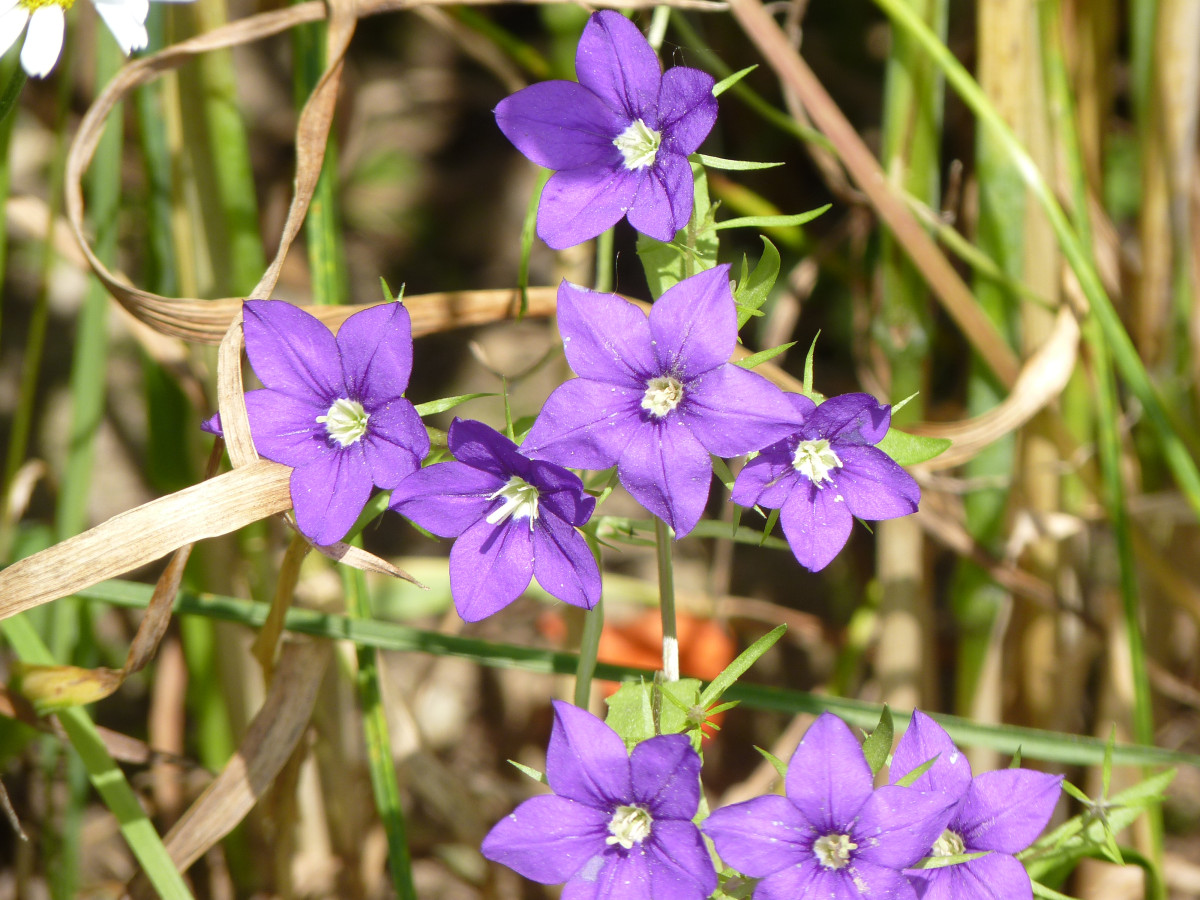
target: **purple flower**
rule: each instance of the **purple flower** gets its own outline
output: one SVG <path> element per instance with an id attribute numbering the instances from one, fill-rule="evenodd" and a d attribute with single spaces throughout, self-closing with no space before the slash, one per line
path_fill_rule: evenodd
<path id="1" fill-rule="evenodd" d="M 736 344 L 736 314 L 725 264 L 673 285 L 652 307 L 648 319 L 636 306 L 614 295 L 599 294 L 565 282 L 558 291 L 559 326 L 568 362 L 579 377 L 558 387 L 546 401 L 524 444 L 527 453 L 575 468 L 598 470 L 617 465 L 621 483 L 647 510 L 667 522 L 680 538 L 692 529 L 702 514 L 710 491 L 712 454 L 726 458 L 753 451 L 794 431 L 798 421 L 782 391 L 758 375 L 727 362 Z"/>
<path id="2" fill-rule="evenodd" d="M 546 777 L 554 793 L 527 800 L 492 829 L 481 846 L 484 856 L 511 868 L 532 881 L 547 884 L 566 882 L 562 900 L 635 900 L 704 900 L 717 888 L 717 877 L 698 828 L 691 821 L 699 806 L 701 761 L 685 735 L 660 735 L 639 743 L 629 755 L 621 738 L 603 722 L 586 711 L 555 700 L 555 718 L 547 754 Z"/>
<path id="3" fill-rule="evenodd" d="M 437 463 L 412 474 L 391 494 L 390 507 L 436 535 L 457 538 L 450 554 L 451 589 L 458 612 L 465 621 L 479 621 L 509 604 L 527 588 L 533 576 L 548 593 L 570 604 L 591 609 L 601 596 L 601 581 L 597 562 L 576 528 L 585 524 L 595 508 L 595 499 L 585 493 L 579 477 L 551 462 L 527 459 L 511 441 L 481 422 L 455 419 L 449 430 L 449 449 L 457 461 Z"/>
<path id="4" fill-rule="evenodd" d="M 637 27 L 618 12 L 607 10 L 592 14 L 582 34 L 575 59 L 578 83 L 559 80 L 537 83 L 501 101 L 495 110 L 497 123 L 506 136 L 530 161 L 556 171 L 542 192 L 537 222 L 538 233 L 551 248 L 564 249 L 601 234 L 627 214 L 633 228 L 666 243 L 687 224 L 693 207 L 693 181 L 687 157 L 698 149 L 715 122 L 717 111 L 713 77 L 698 70 L 678 66 L 663 73 L 658 58 Z"/>
<path id="5" fill-rule="evenodd" d="M 848 726 L 833 714 L 823 713 L 810 727 L 789 762 L 785 786 L 786 796 L 769 795 L 716 810 L 703 824 L 704 833 L 712 839 L 722 860 L 746 876 L 762 879 L 755 889 L 755 900 L 795 900 L 802 897 L 844 900 L 863 897 L 911 900 L 915 895 L 902 870 L 923 857 L 947 823 L 955 799 L 939 794 L 892 786 L 873 789 L 873 776 L 860 745 Z"/>
<path id="6" fill-rule="evenodd" d="M 896 748 L 890 771 L 890 781 L 896 782 L 928 760 L 937 758 L 932 767 L 914 782 L 913 787 L 958 798 L 946 829 L 926 853 L 931 856 L 952 856 L 991 850 L 988 854 L 964 863 L 931 869 L 914 870 L 907 873 L 921 900 L 956 900 L 967 897 L 983 900 L 1032 900 L 1031 881 L 1024 867 L 1013 856 L 1034 842 L 1048 823 L 1059 797 L 1062 777 L 1019 768 L 987 772 L 973 778 L 970 765 L 941 727 L 921 711 L 914 711 L 910 726 Z"/>
<path id="7" fill-rule="evenodd" d="M 303 534 L 318 545 L 329 545 L 343 538 L 365 506 L 374 485 L 389 491 L 418 468 L 430 445 L 428 435 L 412 404 L 404 397 L 412 367 L 412 340 L 409 313 L 401 303 L 388 303 L 364 310 L 345 320 L 336 337 L 317 319 L 287 302 L 270 300 L 245 302 L 243 312 L 246 354 L 264 389 L 246 392 L 245 401 L 254 445 L 262 457 L 293 467 L 289 485 L 297 524 Z M 214 416 L 205 429 L 219 433 L 220 423 Z"/>
<path id="8" fill-rule="evenodd" d="M 878 404 L 869 394 L 853 393 L 831 398 L 818 406 L 802 394 L 787 395 L 803 425 L 783 440 L 766 448 L 739 472 L 732 494 L 733 501 L 745 507 L 757 505 L 781 510 L 780 520 L 791 549 L 800 563 L 813 572 L 827 566 L 847 542 L 854 518 L 882 521 L 916 512 L 921 492 L 915 481 L 886 454 L 873 446 L 883 438 L 890 425 L 890 406 Z"/>

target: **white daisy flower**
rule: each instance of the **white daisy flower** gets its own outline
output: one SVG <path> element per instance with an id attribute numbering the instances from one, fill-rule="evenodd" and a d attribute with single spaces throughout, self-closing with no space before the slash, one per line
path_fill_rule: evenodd
<path id="1" fill-rule="evenodd" d="M 53 69 L 61 52 L 64 37 L 65 11 L 72 7 L 76 0 L 0 0 L 0 57 L 14 45 L 28 25 L 20 60 L 25 72 L 32 77 L 44 77 Z M 145 48 L 149 41 L 145 23 L 149 8 L 149 0 L 92 0 L 94 6 L 125 54 Z"/>

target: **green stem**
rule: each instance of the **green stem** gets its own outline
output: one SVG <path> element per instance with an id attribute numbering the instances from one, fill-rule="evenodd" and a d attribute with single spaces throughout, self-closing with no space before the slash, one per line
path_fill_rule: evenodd
<path id="1" fill-rule="evenodd" d="M 666 681 L 678 681 L 680 676 L 673 573 L 673 534 L 666 522 L 656 518 L 655 523 L 658 574 L 663 638 L 663 673 Z"/>
<path id="2" fill-rule="evenodd" d="M 599 643 L 604 623 L 603 599 L 585 613 L 583 630 L 580 641 L 579 659 L 576 674 L 574 694 L 574 704 L 582 708 L 587 708 L 590 700 L 591 684 L 595 673 Z"/>

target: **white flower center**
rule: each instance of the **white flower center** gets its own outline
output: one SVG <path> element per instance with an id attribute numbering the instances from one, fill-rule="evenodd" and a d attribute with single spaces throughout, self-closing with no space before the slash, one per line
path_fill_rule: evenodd
<path id="1" fill-rule="evenodd" d="M 826 439 L 800 441 L 793 455 L 792 467 L 819 487 L 825 482 L 833 480 L 829 474 L 832 469 L 841 467 L 843 463 Z"/>
<path id="2" fill-rule="evenodd" d="M 945 857 L 961 855 L 965 853 L 965 845 L 962 837 L 947 828 L 932 846 L 931 857 Z"/>
<path id="3" fill-rule="evenodd" d="M 360 440 L 367 430 L 369 415 L 358 401 L 340 397 L 331 406 L 326 414 L 316 418 L 316 422 L 324 424 L 328 436 L 343 448 Z"/>
<path id="4" fill-rule="evenodd" d="M 539 494 L 538 489 L 514 474 L 505 485 L 488 497 L 489 501 L 502 497 L 505 502 L 486 517 L 486 522 L 493 525 L 503 523 L 511 517 L 517 519 L 528 518 L 531 532 L 538 517 L 538 502 Z"/>
<path id="5" fill-rule="evenodd" d="M 647 810 L 638 806 L 619 806 L 607 826 L 610 836 L 606 838 L 606 844 L 610 845 L 619 844 L 623 849 L 630 850 L 635 843 L 639 844 L 651 834 L 652 818 Z"/>
<path id="6" fill-rule="evenodd" d="M 682 383 L 670 375 L 652 378 L 647 384 L 647 389 L 640 406 L 647 410 L 654 416 L 660 418 L 666 415 L 677 407 L 682 399 L 684 393 Z"/>
<path id="7" fill-rule="evenodd" d="M 814 841 L 813 850 L 818 860 L 822 866 L 832 869 L 841 869 L 847 866 L 851 860 L 851 852 L 858 847 L 847 834 L 826 834 Z"/>
<path id="8" fill-rule="evenodd" d="M 49 6 L 59 6 L 65 10 L 70 10 L 76 0 L 19 0 L 18 5 L 28 10 L 32 13 L 38 9 Z"/>
<path id="9" fill-rule="evenodd" d="M 625 168 L 629 170 L 639 170 L 654 164 L 661 141 L 661 132 L 650 129 L 641 119 L 636 119 L 619 135 L 612 142 L 622 154 Z"/>

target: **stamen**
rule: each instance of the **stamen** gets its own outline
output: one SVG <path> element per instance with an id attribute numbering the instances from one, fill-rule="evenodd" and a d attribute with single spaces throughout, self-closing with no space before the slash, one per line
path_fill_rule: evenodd
<path id="1" fill-rule="evenodd" d="M 638 806 L 630 805 L 618 807 L 607 826 L 610 836 L 606 838 L 606 844 L 611 845 L 618 844 L 625 850 L 631 849 L 635 843 L 639 844 L 651 834 L 652 818 L 647 810 Z"/>
<path id="2" fill-rule="evenodd" d="M 802 474 L 819 487 L 825 482 L 833 481 L 829 473 L 832 469 L 842 467 L 843 463 L 826 439 L 800 441 L 793 455 L 793 468 Z"/>
<path id="3" fill-rule="evenodd" d="M 613 144 L 620 150 L 627 170 L 639 170 L 654 164 L 661 141 L 661 133 L 649 128 L 642 119 L 637 119 L 613 140 Z"/>
<path id="4" fill-rule="evenodd" d="M 339 398 L 331 406 L 326 414 L 315 418 L 317 422 L 325 425 L 327 436 L 344 448 L 361 439 L 367 430 L 367 424 L 370 417 L 360 402 L 346 398 Z"/>
<path id="5" fill-rule="evenodd" d="M 963 837 L 947 828 L 934 844 L 930 855 L 934 857 L 945 857 L 962 855 L 966 852 Z"/>
<path id="6" fill-rule="evenodd" d="M 538 502 L 539 494 L 538 489 L 514 474 L 505 485 L 488 497 L 489 501 L 502 497 L 505 502 L 486 517 L 485 521 L 489 524 L 500 524 L 511 517 L 517 519 L 528 518 L 530 531 L 534 530 L 534 525 L 538 517 Z"/>
<path id="7" fill-rule="evenodd" d="M 661 418 L 677 407 L 683 398 L 684 391 L 681 382 L 670 376 L 653 377 L 647 384 L 647 389 L 640 406 L 647 410 L 655 417 Z"/>
<path id="8" fill-rule="evenodd" d="M 840 869 L 845 867 L 851 862 L 851 851 L 857 849 L 858 845 L 852 841 L 848 834 L 826 834 L 814 841 L 813 850 L 822 866 L 832 869 Z"/>

